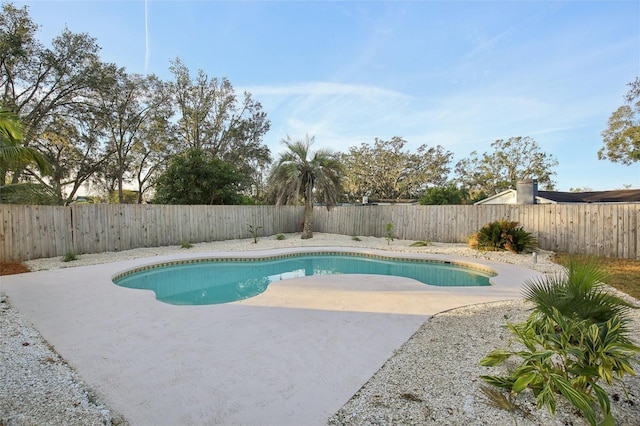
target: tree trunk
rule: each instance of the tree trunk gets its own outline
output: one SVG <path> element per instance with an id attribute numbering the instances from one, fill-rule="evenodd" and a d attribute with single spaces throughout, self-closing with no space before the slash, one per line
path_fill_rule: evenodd
<path id="1" fill-rule="evenodd" d="M 312 233 L 313 225 L 313 204 L 307 201 L 305 204 L 304 220 L 303 231 L 300 239 L 309 239 L 313 237 L 313 231 Z"/>
<path id="2" fill-rule="evenodd" d="M 118 202 L 119 204 L 123 204 L 124 203 L 123 186 L 123 180 L 121 176 L 119 176 L 118 179 Z"/>

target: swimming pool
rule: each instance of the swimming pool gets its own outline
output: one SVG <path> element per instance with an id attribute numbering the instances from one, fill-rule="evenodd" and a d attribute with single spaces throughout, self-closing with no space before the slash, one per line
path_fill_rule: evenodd
<path id="1" fill-rule="evenodd" d="M 478 269 L 446 261 L 395 258 L 366 254 L 335 252 L 316 252 L 291 254 L 254 259 L 240 258 L 213 258 L 182 260 L 151 265 L 122 273 L 113 278 L 113 282 L 120 286 L 129 288 L 153 290 L 158 300 L 166 303 L 178 305 L 200 305 L 226 303 L 253 297 L 265 291 L 269 283 L 285 279 L 322 275 L 346 274 L 381 275 L 404 277 L 414 279 L 428 285 L 443 286 L 490 286 L 489 278 L 496 275 L 488 269 Z"/>

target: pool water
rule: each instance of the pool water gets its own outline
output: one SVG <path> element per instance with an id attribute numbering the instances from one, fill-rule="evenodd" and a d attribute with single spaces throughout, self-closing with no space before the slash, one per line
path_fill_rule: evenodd
<path id="1" fill-rule="evenodd" d="M 253 297 L 265 291 L 269 283 L 280 280 L 317 275 L 350 274 L 368 274 L 394 276 L 412 278 L 425 284 L 439 286 L 490 286 L 489 278 L 495 275 L 489 272 L 467 268 L 447 262 L 421 261 L 364 256 L 353 254 L 301 254 L 265 259 L 234 259 L 193 261 L 153 267 L 120 275 L 113 280 L 116 284 L 123 287 L 154 290 L 157 300 L 176 305 L 200 305 L 226 303 Z"/>

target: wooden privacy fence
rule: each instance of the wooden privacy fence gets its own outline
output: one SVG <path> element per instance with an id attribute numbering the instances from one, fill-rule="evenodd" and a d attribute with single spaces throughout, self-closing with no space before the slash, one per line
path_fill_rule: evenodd
<path id="1" fill-rule="evenodd" d="M 76 254 L 95 253 L 126 250 L 141 247 L 152 247 L 221 240 L 245 238 L 250 237 L 249 226 L 260 227 L 260 235 L 297 232 L 304 217 L 303 208 L 296 206 L 201 206 L 102 204 L 64 206 L 50 206 L 2 205 L 0 211 L 2 226 L 0 240 L 0 260 L 26 260 L 39 258 L 61 256 L 70 251 Z"/>
<path id="2" fill-rule="evenodd" d="M 385 237 L 387 224 L 391 222 L 395 237 L 402 239 L 455 243 L 466 242 L 468 237 L 489 222 L 502 219 L 520 222 L 525 230 L 534 234 L 538 238 L 540 249 L 573 253 L 634 259 L 640 259 L 640 204 L 547 204 L 543 205 L 415 206 L 377 206 L 343 207 L 329 211 L 317 208 L 315 212 L 315 230 L 320 232 Z"/>
<path id="3" fill-rule="evenodd" d="M 248 226 L 261 227 L 259 235 L 270 235 L 300 231 L 304 213 L 301 206 L 188 206 L 99 204 L 95 205 L 74 205 L 69 207 L 5 205 L 0 206 L 1 231 L 0 238 L 0 260 L 26 260 L 45 257 L 61 256 L 70 251 L 77 254 L 117 251 L 141 247 L 176 245 L 186 241 L 193 243 L 207 241 L 249 238 Z M 385 237 L 387 224 L 391 222 L 395 237 L 402 239 L 425 240 L 436 242 L 466 242 L 468 236 L 485 224 L 495 220 L 506 219 L 519 222 L 528 231 L 536 235 L 542 249 L 557 251 L 634 259 L 640 259 L 640 204 L 550 204 L 544 205 L 424 206 L 362 206 L 340 207 L 328 211 L 324 208 L 316 207 L 314 213 L 314 231 L 350 235 Z"/>

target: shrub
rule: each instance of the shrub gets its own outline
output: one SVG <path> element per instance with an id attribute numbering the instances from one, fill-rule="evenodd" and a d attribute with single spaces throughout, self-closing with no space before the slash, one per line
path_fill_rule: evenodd
<path id="1" fill-rule="evenodd" d="M 77 260 L 78 258 L 74 253 L 73 251 L 68 251 L 64 256 L 62 259 L 63 262 L 68 262 Z"/>
<path id="2" fill-rule="evenodd" d="M 277 234 L 276 236 L 276 240 L 285 240 L 286 238 L 287 237 L 283 234 Z"/>
<path id="3" fill-rule="evenodd" d="M 629 311 L 635 306 L 608 292 L 603 282 L 606 276 L 602 269 L 594 262 L 582 264 L 571 262 L 565 274 L 527 282 L 525 288 L 525 300 L 534 304 L 531 314 L 524 323 L 506 324 L 523 350 L 499 349 L 490 352 L 481 362 L 481 366 L 497 366 L 512 357 L 520 358 L 521 364 L 506 376 L 481 376 L 489 384 L 505 389 L 516 396 L 525 389 L 530 389 L 536 395 L 538 408 L 546 407 L 553 415 L 556 407 L 556 396 L 561 395 L 579 410 L 591 425 L 596 425 L 595 403 L 600 406 L 603 424 L 614 424 L 608 395 L 600 383 L 613 384 L 626 374 L 635 375 L 632 363 L 640 348 L 629 340 Z"/>
<path id="4" fill-rule="evenodd" d="M 360 237 L 356 236 L 353 236 L 350 238 L 354 241 L 358 242 L 362 241 Z"/>
<path id="5" fill-rule="evenodd" d="M 410 246 L 413 247 L 426 247 L 430 245 L 430 242 L 426 240 L 422 240 L 424 241 L 417 241 L 411 244 Z"/>
<path id="6" fill-rule="evenodd" d="M 193 246 L 189 241 L 185 241 L 181 243 L 181 248 L 184 249 L 188 249 L 193 247 Z"/>
<path id="7" fill-rule="evenodd" d="M 504 220 L 499 220 L 485 225 L 477 232 L 469 238 L 469 246 L 474 249 L 492 251 L 500 251 L 507 250 L 516 253 L 520 253 L 524 251 L 534 251 L 537 247 L 537 239 L 516 222 Z"/>
<path id="8" fill-rule="evenodd" d="M 263 226 L 249 225 L 248 226 L 248 230 L 251 235 L 253 239 L 253 243 L 256 244 L 257 244 L 259 235 L 259 231 L 262 227 Z"/>
<path id="9" fill-rule="evenodd" d="M 391 223 L 387 223 L 386 228 L 386 239 L 388 243 L 389 246 L 390 242 L 394 241 L 394 237 L 393 224 Z"/>

